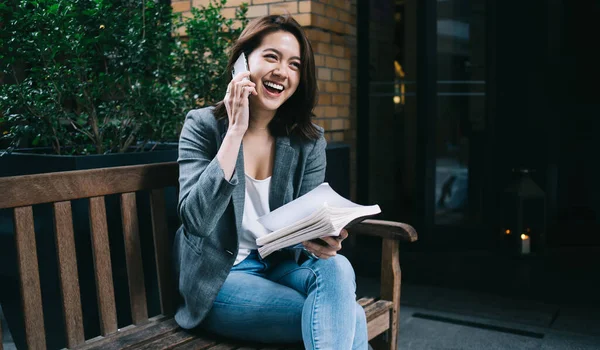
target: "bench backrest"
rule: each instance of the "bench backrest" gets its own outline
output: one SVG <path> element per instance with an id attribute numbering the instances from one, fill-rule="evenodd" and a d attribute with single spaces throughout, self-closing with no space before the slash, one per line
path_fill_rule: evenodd
<path id="1" fill-rule="evenodd" d="M 78 199 L 86 199 L 89 203 L 89 218 L 99 318 L 101 335 L 106 335 L 117 331 L 117 317 L 106 211 L 104 197 L 116 194 L 120 195 L 122 228 L 123 232 L 132 324 L 139 324 L 148 320 L 147 302 L 141 252 L 136 196 L 137 191 L 149 191 L 154 252 L 154 262 L 156 266 L 161 313 L 168 316 L 173 313 L 174 287 L 171 281 L 170 248 L 165 201 L 165 188 L 178 185 L 178 168 L 175 162 L 166 163 L 20 176 L 0 178 L 0 209 L 13 208 L 13 220 L 26 340 L 28 347 L 33 349 L 46 348 L 45 332 L 33 213 L 33 205 L 52 202 L 59 279 L 65 325 L 67 347 L 72 347 L 85 342 L 71 202 Z"/>

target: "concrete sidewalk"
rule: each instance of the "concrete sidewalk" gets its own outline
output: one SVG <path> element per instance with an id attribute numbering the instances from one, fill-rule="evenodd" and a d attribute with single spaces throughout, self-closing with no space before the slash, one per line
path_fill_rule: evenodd
<path id="1" fill-rule="evenodd" d="M 401 293 L 400 328 L 399 349 L 592 349 L 600 350 L 600 308 L 596 305 L 554 304 L 453 288 L 410 284 L 405 282 L 402 286 Z M 378 280 L 357 275 L 358 295 L 379 295 Z"/>
<path id="2" fill-rule="evenodd" d="M 415 307 L 403 306 L 401 310 L 400 323 L 399 349 L 457 349 L 466 350 L 525 349 L 545 349 L 568 350 L 573 349 L 588 350 L 595 350 L 600 349 L 600 337 L 589 335 L 558 330 L 552 327 L 538 327 L 516 322 L 508 322 L 482 317 L 467 316 L 463 313 L 450 313 Z"/>

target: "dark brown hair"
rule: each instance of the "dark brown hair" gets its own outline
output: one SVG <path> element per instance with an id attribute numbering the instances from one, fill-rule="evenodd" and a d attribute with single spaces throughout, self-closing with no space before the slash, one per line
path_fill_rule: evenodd
<path id="1" fill-rule="evenodd" d="M 252 20 L 243 31 L 231 50 L 226 72 L 229 76 L 236 60 L 243 51 L 247 56 L 260 45 L 264 37 L 269 34 L 280 31 L 288 32 L 295 36 L 300 45 L 301 55 L 300 81 L 297 90 L 278 109 L 273 119 L 269 125 L 269 129 L 274 136 L 297 136 L 305 140 L 316 139 L 320 136 L 320 132 L 311 121 L 317 100 L 317 86 L 315 74 L 315 65 L 312 47 L 302 28 L 297 21 L 288 15 L 269 15 Z M 214 114 L 217 120 L 227 120 L 228 116 L 223 100 L 215 104 Z"/>

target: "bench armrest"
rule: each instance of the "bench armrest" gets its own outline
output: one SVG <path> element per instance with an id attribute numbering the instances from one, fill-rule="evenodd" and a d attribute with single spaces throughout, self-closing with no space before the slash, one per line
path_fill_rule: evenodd
<path id="1" fill-rule="evenodd" d="M 391 239 L 412 242 L 416 241 L 418 237 L 416 230 L 410 225 L 404 223 L 391 221 L 377 220 L 368 219 L 354 225 L 353 225 L 348 229 L 351 234 L 360 234 L 380 237 L 386 239 Z"/>

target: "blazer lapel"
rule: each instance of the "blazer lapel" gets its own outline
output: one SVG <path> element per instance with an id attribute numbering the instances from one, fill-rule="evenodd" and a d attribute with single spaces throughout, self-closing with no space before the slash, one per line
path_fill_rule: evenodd
<path id="1" fill-rule="evenodd" d="M 274 164 L 269 193 L 269 204 L 271 212 L 284 204 L 285 197 L 291 175 L 292 165 L 296 162 L 297 155 L 295 150 L 291 147 L 289 137 L 282 136 L 284 137 L 278 137 L 276 141 Z"/>

